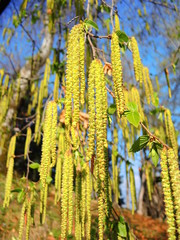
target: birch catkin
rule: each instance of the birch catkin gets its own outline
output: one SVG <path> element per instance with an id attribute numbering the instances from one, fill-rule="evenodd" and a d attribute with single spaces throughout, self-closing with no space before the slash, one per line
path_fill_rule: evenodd
<path id="1" fill-rule="evenodd" d="M 32 135 L 32 132 L 30 127 L 28 127 L 27 130 L 26 140 L 25 144 L 24 155 L 24 159 L 26 159 L 29 149 Z"/>
<path id="2" fill-rule="evenodd" d="M 122 68 L 120 56 L 120 49 L 119 44 L 118 37 L 115 32 L 112 33 L 111 46 L 111 55 L 112 69 L 112 73 L 114 84 L 115 97 L 117 112 L 119 118 L 122 113 L 123 115 L 124 109 L 124 100 L 123 83 Z"/>
<path id="3" fill-rule="evenodd" d="M 132 168 L 130 168 L 130 174 L 129 172 L 130 182 L 130 189 L 131 193 L 132 205 L 132 214 L 134 214 L 135 208 L 137 203 L 136 198 L 136 190 L 135 183 L 134 172 Z"/>
<path id="4" fill-rule="evenodd" d="M 167 217 L 168 229 L 169 239 L 176 239 L 176 236 L 175 231 L 176 233 L 175 224 L 175 220 L 173 203 L 171 186 L 170 185 L 170 181 L 168 168 L 167 155 L 167 150 L 164 148 L 161 152 L 161 163 L 160 161 L 162 171 L 161 174 L 163 191 L 164 195 L 165 211 Z"/>

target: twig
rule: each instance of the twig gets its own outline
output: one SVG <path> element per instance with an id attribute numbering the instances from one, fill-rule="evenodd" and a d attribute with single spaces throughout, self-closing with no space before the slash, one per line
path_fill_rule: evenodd
<path id="1" fill-rule="evenodd" d="M 172 5 L 161 2 L 156 1 L 152 0 L 146 0 L 146 2 L 152 3 L 152 4 L 161 6 L 169 9 L 175 11 L 177 11 L 177 9 L 173 6 Z"/>
<path id="2" fill-rule="evenodd" d="M 65 25 L 67 26 L 74 21 L 79 18 L 81 17 L 79 16 L 77 16 L 73 18 Z"/>
<path id="3" fill-rule="evenodd" d="M 96 55 L 95 47 L 94 46 L 91 40 L 89 34 L 88 36 L 88 40 L 92 50 L 93 55 L 93 59 L 95 59 Z"/>
<path id="4" fill-rule="evenodd" d="M 113 98 L 115 98 L 115 96 L 113 92 L 106 86 L 107 91 L 108 91 Z"/>
<path id="5" fill-rule="evenodd" d="M 87 32 L 88 35 L 94 38 L 105 39 L 111 39 L 112 37 L 112 35 L 110 34 L 106 36 L 101 36 L 95 35 L 89 32 Z"/>
<path id="6" fill-rule="evenodd" d="M 140 124 L 148 134 L 149 136 L 156 140 L 160 143 L 165 147 L 168 149 L 171 148 L 160 139 L 149 131 L 145 125 L 141 122 L 140 123 Z"/>

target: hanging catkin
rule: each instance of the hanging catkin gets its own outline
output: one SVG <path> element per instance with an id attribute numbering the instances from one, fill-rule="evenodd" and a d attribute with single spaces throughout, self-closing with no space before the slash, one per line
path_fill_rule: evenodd
<path id="1" fill-rule="evenodd" d="M 56 168 L 55 183 L 55 204 L 60 200 L 61 194 L 61 182 L 62 168 L 64 155 L 65 149 L 65 141 L 64 130 L 62 127 L 60 130 L 58 145 L 58 152 Z"/>
<path id="2" fill-rule="evenodd" d="M 69 159 L 68 163 L 69 167 L 68 165 L 68 233 L 70 234 L 72 233 L 73 221 L 73 177 L 74 163 L 72 155 L 73 154 L 69 154 L 68 161 Z"/>
<path id="3" fill-rule="evenodd" d="M 119 44 L 118 37 L 115 32 L 112 33 L 111 46 L 111 55 L 112 69 L 112 73 L 114 84 L 115 97 L 117 112 L 119 118 L 122 113 L 123 115 L 124 109 L 124 100 L 123 83 L 122 68 L 120 56 L 120 49 Z"/>
<path id="4" fill-rule="evenodd" d="M 135 77 L 136 81 L 139 81 L 140 82 L 140 86 L 142 85 L 143 79 L 142 66 L 139 50 L 137 42 L 134 36 L 131 39 L 131 44 L 133 59 L 134 69 Z"/>
<path id="5" fill-rule="evenodd" d="M 148 192 L 149 199 L 151 202 L 152 198 L 152 194 L 151 185 L 151 181 L 150 170 L 151 172 L 150 164 L 147 164 L 146 162 L 145 167 L 146 181 Z"/>
<path id="6" fill-rule="evenodd" d="M 29 149 L 32 135 L 32 132 L 30 127 L 28 127 L 27 130 L 26 139 L 24 153 L 24 159 L 26 159 Z"/>
<path id="7" fill-rule="evenodd" d="M 136 198 L 136 190 L 135 183 L 134 172 L 131 166 L 129 173 L 130 183 L 131 198 L 132 202 L 132 214 L 134 214 L 135 208 L 137 203 Z"/>
<path id="8" fill-rule="evenodd" d="M 14 163 L 14 157 L 16 141 L 16 135 L 15 135 L 11 138 L 9 147 L 8 152 L 7 161 L 7 165 L 6 165 L 8 169 L 6 179 L 5 190 L 5 194 L 4 198 L 3 207 L 4 208 L 9 206 L 10 198 L 11 188 L 13 175 Z"/>
<path id="9" fill-rule="evenodd" d="M 175 231 L 176 233 L 175 224 L 175 220 L 173 203 L 171 187 L 170 182 L 168 167 L 167 156 L 167 150 L 164 148 L 161 152 L 161 163 L 160 161 L 162 171 L 161 172 L 162 184 L 164 196 L 165 209 L 166 217 L 167 217 L 168 229 L 169 239 L 176 239 L 176 236 Z"/>
<path id="10" fill-rule="evenodd" d="M 120 25 L 119 18 L 117 13 L 115 13 L 115 31 L 121 30 L 120 29 Z"/>
<path id="11" fill-rule="evenodd" d="M 144 69 L 145 73 L 146 81 L 147 79 L 148 88 L 149 90 L 152 103 L 154 104 L 155 99 L 154 98 L 154 92 L 152 83 L 150 78 L 149 71 L 149 70 L 146 66 Z"/>
<path id="12" fill-rule="evenodd" d="M 164 113 L 165 122 L 166 132 L 167 137 L 169 141 L 169 143 L 172 147 L 176 156 L 178 156 L 178 146 L 175 130 L 174 125 L 171 118 L 171 113 L 169 109 L 166 109 Z"/>
<path id="13" fill-rule="evenodd" d="M 146 68 L 142 66 L 143 70 L 143 81 L 145 89 L 145 92 L 147 103 L 150 104 L 150 91 L 147 81 L 146 72 Z"/>
<path id="14" fill-rule="evenodd" d="M 178 228 L 177 228 L 179 236 L 180 236 L 180 196 L 180 176 L 179 165 L 178 160 L 175 154 L 174 153 L 173 149 L 170 148 L 168 151 L 168 160 L 171 183 L 172 188 L 172 192 L 174 204 L 175 213 L 176 221 Z"/>
<path id="15" fill-rule="evenodd" d="M 48 85 L 50 74 L 50 60 L 51 59 L 47 58 L 46 63 L 44 75 L 43 84 L 43 89 L 44 87 L 43 92 L 43 97 L 46 98 L 48 97 Z"/>
<path id="16" fill-rule="evenodd" d="M 86 230 L 86 234 L 87 240 L 90 240 L 91 238 L 91 213 L 90 209 L 91 203 L 91 193 L 90 178 L 90 174 L 89 165 L 87 165 L 86 168 L 86 186 L 87 190 L 86 188 L 87 193 L 86 206 L 87 217 Z"/>
<path id="17" fill-rule="evenodd" d="M 132 100 L 131 101 L 135 102 L 137 104 L 139 113 L 140 113 L 141 120 L 143 123 L 144 119 L 144 114 L 143 109 L 141 105 L 140 96 L 139 92 L 136 87 L 133 86 L 131 89 L 131 96 Z"/>
<path id="18" fill-rule="evenodd" d="M 89 70 L 88 87 L 88 100 L 89 112 L 88 110 L 89 116 L 89 120 L 88 137 L 88 147 L 87 156 L 87 160 L 90 161 L 94 153 L 95 143 L 95 79 L 96 75 L 95 71 L 96 65 L 97 64 L 96 60 L 93 60 L 90 66 Z"/>
<path id="19" fill-rule="evenodd" d="M 19 228 L 19 233 L 18 240 L 21 240 L 22 239 L 24 226 L 25 220 L 25 213 L 27 206 L 27 200 L 25 199 L 22 206 L 20 219 Z"/>

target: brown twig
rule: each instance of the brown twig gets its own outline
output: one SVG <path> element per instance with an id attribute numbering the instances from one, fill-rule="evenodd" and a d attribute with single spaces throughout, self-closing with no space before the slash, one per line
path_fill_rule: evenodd
<path id="1" fill-rule="evenodd" d="M 147 127 L 141 122 L 140 123 L 140 124 L 148 134 L 149 136 L 156 140 L 160 143 L 165 147 L 168 149 L 171 148 L 160 139 L 149 131 Z"/>

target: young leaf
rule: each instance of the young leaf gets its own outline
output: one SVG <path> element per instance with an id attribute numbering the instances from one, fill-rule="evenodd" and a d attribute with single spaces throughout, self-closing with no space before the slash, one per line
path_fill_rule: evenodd
<path id="1" fill-rule="evenodd" d="M 152 161 L 155 167 L 157 166 L 159 159 L 159 157 L 157 149 L 156 143 L 153 143 L 152 148 L 150 154 L 150 155 L 152 159 Z"/>
<path id="2" fill-rule="evenodd" d="M 118 37 L 119 42 L 122 43 L 126 42 L 127 43 L 129 39 L 128 37 L 123 31 L 117 30 L 116 33 Z"/>
<path id="3" fill-rule="evenodd" d="M 133 112 L 136 111 L 138 111 L 138 105 L 134 102 L 128 102 L 128 104 L 127 105 L 129 110 Z"/>
<path id="4" fill-rule="evenodd" d="M 116 111 L 116 105 L 115 104 L 111 104 L 108 108 L 107 111 L 109 115 L 113 115 Z"/>
<path id="5" fill-rule="evenodd" d="M 126 224 L 121 222 L 120 220 L 118 223 L 118 236 L 125 238 L 127 237 L 127 233 Z"/>
<path id="6" fill-rule="evenodd" d="M 140 116 L 138 112 L 139 111 L 135 111 L 133 112 L 129 111 L 125 113 L 125 115 L 128 121 L 132 124 L 137 128 L 139 124 L 140 120 Z"/>
<path id="7" fill-rule="evenodd" d="M 87 19 L 85 19 L 84 24 L 85 22 L 85 26 L 89 27 L 93 27 L 95 30 L 99 31 L 99 29 L 97 25 L 94 21 Z"/>
<path id="8" fill-rule="evenodd" d="M 40 165 L 39 163 L 33 163 L 28 166 L 32 169 L 37 169 L 41 166 Z"/>
<path id="9" fill-rule="evenodd" d="M 149 137 L 148 135 L 145 135 L 141 136 L 134 142 L 129 151 L 130 152 L 137 152 L 144 148 L 147 144 L 148 143 L 150 138 Z"/>
<path id="10" fill-rule="evenodd" d="M 18 192 L 18 193 L 22 191 L 22 189 L 21 188 L 18 188 L 11 190 L 12 194 L 14 192 Z"/>

